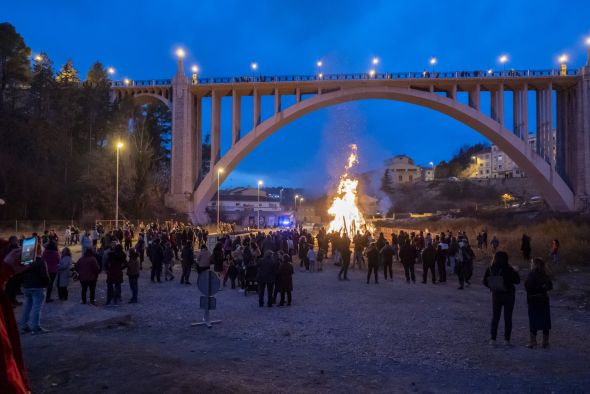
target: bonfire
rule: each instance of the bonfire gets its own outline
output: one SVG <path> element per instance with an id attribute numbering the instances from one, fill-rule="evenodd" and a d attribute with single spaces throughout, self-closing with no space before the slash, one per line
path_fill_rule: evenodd
<path id="1" fill-rule="evenodd" d="M 357 146 L 353 144 L 351 146 L 351 152 L 346 163 L 344 173 L 340 176 L 338 188 L 336 194 L 328 212 L 333 218 L 329 225 L 329 232 L 334 231 L 343 234 L 348 234 L 351 238 L 358 230 L 362 231 L 366 230 L 373 231 L 372 225 L 366 222 L 357 204 L 358 202 L 357 192 L 358 180 L 350 175 L 350 170 L 358 163 Z"/>

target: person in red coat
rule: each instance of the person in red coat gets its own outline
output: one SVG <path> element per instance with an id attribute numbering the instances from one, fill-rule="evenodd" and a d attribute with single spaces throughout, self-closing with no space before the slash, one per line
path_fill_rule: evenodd
<path id="1" fill-rule="evenodd" d="M 14 275 L 21 272 L 25 269 L 20 263 L 20 249 L 14 249 L 7 255 L 8 241 L 0 239 L 0 393 L 13 393 L 18 394 L 31 392 L 25 370 L 17 324 L 14 316 L 13 305 L 9 298 L 5 292 L 5 283 Z"/>

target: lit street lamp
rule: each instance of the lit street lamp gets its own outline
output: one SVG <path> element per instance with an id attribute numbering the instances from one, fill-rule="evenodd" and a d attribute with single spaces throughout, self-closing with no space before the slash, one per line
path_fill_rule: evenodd
<path id="1" fill-rule="evenodd" d="M 43 60 L 43 56 L 41 54 L 37 54 L 34 58 L 35 61 L 37 62 L 41 62 Z"/>
<path id="2" fill-rule="evenodd" d="M 217 231 L 219 234 L 220 230 L 220 174 L 224 172 L 223 168 L 219 168 L 217 171 Z"/>
<path id="3" fill-rule="evenodd" d="M 294 197 L 294 211 L 297 211 L 297 200 L 299 197 L 299 196 L 297 193 Z"/>
<path id="4" fill-rule="evenodd" d="M 503 72 L 505 72 L 505 65 L 508 61 L 509 59 L 507 55 L 505 54 L 504 54 L 499 57 L 499 62 L 502 64 L 503 68 Z"/>
<path id="5" fill-rule="evenodd" d="M 431 66 L 432 72 L 433 74 L 435 70 L 435 66 L 437 63 L 437 58 L 435 57 L 431 57 L 430 61 L 429 62 Z"/>
<path id="6" fill-rule="evenodd" d="M 114 67 L 108 67 L 107 69 L 107 73 L 110 75 L 114 75 L 116 71 Z"/>
<path id="7" fill-rule="evenodd" d="M 373 57 L 372 62 L 373 65 L 375 65 L 379 64 L 379 58 L 377 57 Z"/>
<path id="8" fill-rule="evenodd" d="M 375 77 L 376 71 L 373 69 L 372 68 L 369 72 L 369 76 L 372 78 L 374 78 Z"/>
<path id="9" fill-rule="evenodd" d="M 258 193 L 257 195 L 258 203 L 257 228 L 259 231 L 260 227 L 260 187 L 262 186 L 263 182 L 264 181 L 260 180 L 258 182 Z"/>
<path id="10" fill-rule="evenodd" d="M 587 66 L 590 66 L 590 36 L 589 36 L 585 39 L 585 43 L 588 49 L 587 64 Z"/>
<path id="11" fill-rule="evenodd" d="M 198 83 L 197 82 L 198 78 L 197 79 L 197 74 L 199 70 L 198 66 L 197 65 L 193 65 L 191 68 L 192 72 L 192 81 L 193 85 Z"/>
<path id="12" fill-rule="evenodd" d="M 558 60 L 560 64 L 560 75 L 565 76 L 563 75 L 567 75 L 567 63 L 569 59 L 567 55 L 568 54 L 561 54 L 563 55 L 559 56 Z"/>
<path id="13" fill-rule="evenodd" d="M 116 204 L 115 221 L 115 225 L 116 229 L 118 229 L 119 211 L 119 165 L 120 149 L 124 146 L 122 142 L 119 141 L 116 146 L 117 150 L 116 157 Z"/>

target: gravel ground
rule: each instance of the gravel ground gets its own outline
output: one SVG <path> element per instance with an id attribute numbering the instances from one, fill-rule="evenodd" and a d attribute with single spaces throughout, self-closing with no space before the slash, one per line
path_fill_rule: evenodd
<path id="1" fill-rule="evenodd" d="M 528 338 L 528 322 L 524 290 L 519 287 L 514 315 L 513 348 L 487 345 L 491 309 L 490 294 L 481 284 L 484 262 L 476 264 L 473 286 L 463 291 L 457 290 L 456 278 L 452 275 L 446 284 L 406 284 L 400 266 L 396 266 L 393 282 L 366 285 L 364 271 L 351 271 L 349 283 L 336 280 L 337 268 L 328 263 L 325 271 L 318 273 L 295 272 L 294 304 L 290 307 L 259 308 L 255 294 L 248 295 L 226 288 L 217 295 L 218 307 L 211 316 L 223 322 L 211 328 L 191 327 L 190 323 L 201 319 L 202 313 L 198 308 L 199 293 L 194 274 L 192 287 L 178 284 L 179 274 L 174 282 L 149 283 L 149 271 L 143 270 L 140 282 L 140 304 L 103 307 L 106 290 L 103 275 L 99 280 L 98 307 L 79 305 L 79 283 L 71 284 L 69 302 L 46 304 L 42 323 L 51 333 L 39 336 L 23 335 L 23 346 L 34 393 L 74 393 L 303 392 L 337 392 L 490 393 L 494 392 L 567 393 L 590 392 L 590 348 L 587 337 L 590 326 L 590 306 L 585 303 L 590 293 L 590 273 L 580 271 L 562 276 L 552 299 L 553 336 L 551 349 L 528 350 L 524 346 Z M 129 299 L 130 291 L 126 282 L 123 286 L 123 300 Z M 501 321 L 499 338 L 504 332 Z"/>

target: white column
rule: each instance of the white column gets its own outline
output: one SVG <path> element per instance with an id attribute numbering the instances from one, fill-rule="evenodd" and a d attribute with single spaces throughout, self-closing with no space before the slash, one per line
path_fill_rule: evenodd
<path id="1" fill-rule="evenodd" d="M 211 165 L 210 167 L 212 171 L 215 165 L 219 161 L 220 157 L 220 146 L 221 118 L 221 97 L 217 90 L 212 90 L 212 108 L 211 131 Z"/>

